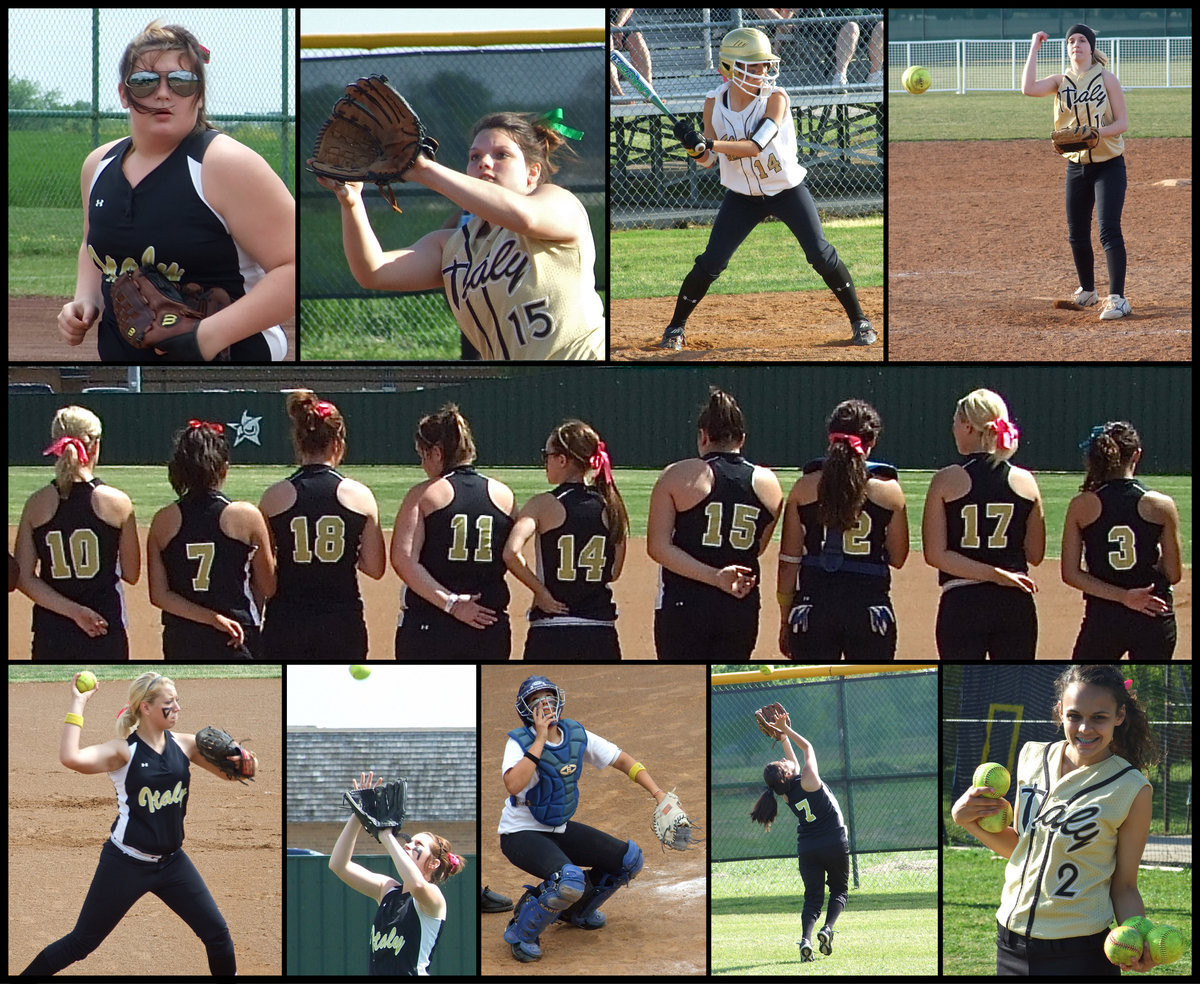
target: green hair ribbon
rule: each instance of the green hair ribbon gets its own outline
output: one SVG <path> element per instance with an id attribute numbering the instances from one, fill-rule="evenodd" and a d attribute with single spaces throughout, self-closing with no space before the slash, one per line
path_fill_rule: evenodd
<path id="1" fill-rule="evenodd" d="M 545 124 L 568 139 L 577 141 L 582 139 L 584 135 L 583 131 L 573 129 L 563 123 L 564 113 L 561 106 L 548 111 L 537 121 Z"/>

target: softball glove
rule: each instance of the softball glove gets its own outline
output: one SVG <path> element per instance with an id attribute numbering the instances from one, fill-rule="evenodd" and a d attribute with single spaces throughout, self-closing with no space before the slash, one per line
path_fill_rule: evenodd
<path id="1" fill-rule="evenodd" d="M 195 339 L 200 320 L 228 306 L 232 301 L 224 288 L 216 287 L 206 289 L 195 283 L 189 283 L 179 287 L 154 267 L 139 267 L 118 276 L 111 286 L 110 294 L 113 311 L 121 337 L 138 349 L 159 349 L 172 361 L 205 361 Z M 228 358 L 227 350 L 217 357 L 222 361 Z"/>
<path id="2" fill-rule="evenodd" d="M 215 765 L 230 779 L 237 779 L 245 784 L 246 780 L 254 781 L 257 762 L 254 753 L 242 747 L 227 733 L 220 729 L 210 726 L 202 729 L 195 737 L 197 748 L 206 760 Z"/>
<path id="3" fill-rule="evenodd" d="M 378 786 L 345 791 L 343 798 L 358 818 L 364 830 L 379 842 L 379 830 L 391 828 L 399 832 L 406 817 L 407 779 L 400 779 Z"/>
<path id="4" fill-rule="evenodd" d="M 786 716 L 787 712 L 780 703 L 774 702 L 756 710 L 755 715 L 756 724 L 761 732 L 773 741 L 781 741 L 784 737 L 784 732 L 775 722 L 780 718 Z"/>
<path id="5" fill-rule="evenodd" d="M 1085 124 L 1057 129 L 1052 132 L 1051 137 L 1055 151 L 1062 155 L 1077 152 L 1092 150 L 1100 140 L 1098 130 L 1090 125 Z"/>
<path id="6" fill-rule="evenodd" d="M 676 794 L 672 790 L 655 808 L 652 817 L 652 828 L 655 835 L 663 846 L 683 851 L 698 845 L 699 838 L 695 835 L 691 820 L 683 809 Z"/>

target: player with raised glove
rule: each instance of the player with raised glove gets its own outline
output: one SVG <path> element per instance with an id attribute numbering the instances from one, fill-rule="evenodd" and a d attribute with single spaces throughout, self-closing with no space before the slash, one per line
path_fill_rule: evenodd
<path id="1" fill-rule="evenodd" d="M 356 815 L 364 830 L 376 840 L 380 841 L 379 831 L 389 829 L 399 832 L 407 815 L 407 779 L 401 779 L 362 788 L 357 787 L 343 794 L 343 800 Z"/>
<path id="2" fill-rule="evenodd" d="M 110 295 L 120 335 L 130 344 L 139 349 L 154 349 L 174 361 L 204 361 L 196 339 L 201 320 L 230 305 L 230 296 L 223 288 L 215 287 L 206 289 L 195 283 L 189 283 L 180 288 L 154 267 L 137 267 L 119 276 L 112 285 Z M 229 350 L 225 349 L 216 357 L 217 361 L 229 361 Z"/>
<path id="3" fill-rule="evenodd" d="M 756 724 L 762 733 L 776 743 L 786 737 L 777 722 L 787 719 L 787 713 L 780 703 L 774 702 L 756 710 L 755 715 Z"/>
<path id="4" fill-rule="evenodd" d="M 384 75 L 370 75 L 346 86 L 344 95 L 335 103 L 330 116 L 318 132 L 312 157 L 307 162 L 309 170 L 322 177 L 340 182 L 370 181 L 375 183 L 396 212 L 402 212 L 390 187 L 391 182 L 405 181 L 405 175 L 420 153 L 432 160 L 438 148 L 438 141 L 427 134 L 419 117 L 405 98 L 393 89 Z"/>
<path id="5" fill-rule="evenodd" d="M 237 743 L 227 732 L 211 726 L 207 726 L 195 735 L 196 750 L 210 763 L 215 766 L 230 780 L 236 779 L 241 782 L 254 781 L 257 767 L 257 759 L 254 753 Z"/>
<path id="6" fill-rule="evenodd" d="M 769 831 L 777 813 L 776 796 L 784 796 L 788 806 L 797 819 L 797 850 L 799 870 L 804 887 L 801 938 L 797 941 L 801 962 L 813 962 L 813 931 L 824 904 L 826 882 L 830 893 L 825 923 L 815 938 L 821 953 L 829 956 L 833 951 L 834 925 L 847 903 L 849 882 L 849 851 L 847 830 L 840 807 L 831 789 L 821 779 L 815 750 L 810 742 L 791 728 L 789 715 L 777 703 L 761 709 L 775 714 L 771 723 L 782 735 L 784 759 L 767 763 L 762 772 L 767 788 L 757 799 L 749 818 Z M 803 756 L 802 762 L 793 748 L 793 741 Z"/>

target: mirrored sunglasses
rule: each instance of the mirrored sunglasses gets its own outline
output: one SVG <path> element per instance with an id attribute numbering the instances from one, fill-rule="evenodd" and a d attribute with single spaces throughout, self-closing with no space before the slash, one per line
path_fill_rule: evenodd
<path id="1" fill-rule="evenodd" d="M 178 95 L 188 97 L 195 94 L 199 87 L 199 76 L 189 71 L 178 70 L 167 73 L 159 73 L 148 71 L 141 71 L 131 74 L 125 81 L 126 89 L 135 97 L 145 97 L 154 93 L 158 88 L 160 79 L 165 77 L 171 90 Z"/>

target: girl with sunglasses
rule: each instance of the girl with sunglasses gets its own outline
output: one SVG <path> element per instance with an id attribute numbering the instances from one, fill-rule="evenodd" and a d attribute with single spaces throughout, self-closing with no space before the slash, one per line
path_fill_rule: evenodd
<path id="1" fill-rule="evenodd" d="M 59 334 L 68 345 L 78 346 L 99 318 L 98 345 L 100 360 L 118 362 L 205 361 L 217 358 L 256 362 L 282 360 L 288 345 L 279 323 L 295 314 L 295 202 L 277 174 L 257 153 L 214 128 L 206 118 L 205 68 L 210 54 L 187 29 L 154 21 L 127 46 L 120 62 L 120 105 L 129 110 L 130 136 L 100 145 L 85 158 L 81 175 L 85 235 L 79 251 L 75 295 L 58 314 Z M 168 350 L 138 349 L 123 339 L 112 308 L 111 289 L 118 276 L 136 267 L 152 267 L 178 285 L 197 284 L 203 290 L 219 288 L 227 292 L 233 303 L 195 323 L 194 331 L 174 336 Z"/>

